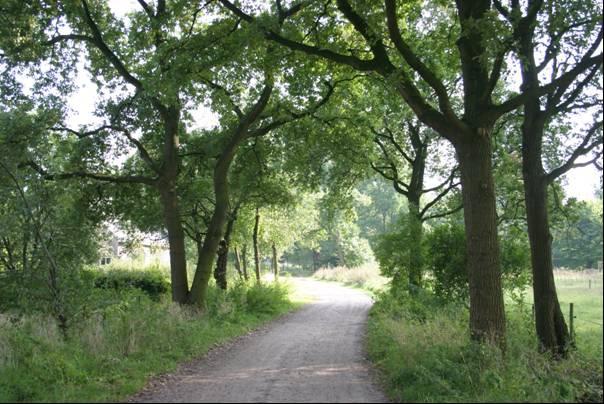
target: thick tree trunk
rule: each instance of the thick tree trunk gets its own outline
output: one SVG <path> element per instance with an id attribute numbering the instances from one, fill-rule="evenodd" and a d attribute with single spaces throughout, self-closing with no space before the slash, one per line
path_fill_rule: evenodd
<path id="1" fill-rule="evenodd" d="M 488 135 L 477 134 L 466 141 L 455 145 L 460 165 L 466 236 L 467 267 L 470 290 L 470 330 L 472 338 L 478 340 L 488 340 L 496 343 L 503 348 L 505 347 L 505 316 L 501 277 L 495 202 L 495 191 L 492 173 L 491 140 Z"/>
<path id="2" fill-rule="evenodd" d="M 160 201 L 162 206 L 164 223 L 168 234 L 171 274 L 172 300 L 182 304 L 187 303 L 189 295 L 186 262 L 185 236 L 181 221 L 179 201 L 176 187 L 180 162 L 178 154 L 179 138 L 180 109 L 178 105 L 160 109 L 164 125 L 163 164 L 160 181 L 156 184 L 160 194 Z"/>
<path id="3" fill-rule="evenodd" d="M 166 227 L 168 235 L 170 261 L 171 277 L 172 301 L 184 304 L 188 302 L 188 285 L 186 264 L 185 243 L 185 236 L 181 221 L 178 197 L 175 190 L 175 181 L 171 181 L 159 187 L 160 196 L 163 212 L 164 223 Z"/>
<path id="4" fill-rule="evenodd" d="M 221 240 L 217 253 L 217 261 L 216 266 L 214 272 L 214 277 L 216 281 L 217 286 L 225 291 L 227 288 L 227 268 L 230 238 L 233 228 L 234 223 L 236 219 L 236 210 L 232 217 L 228 221 L 223 240 Z"/>
<path id="5" fill-rule="evenodd" d="M 535 102 L 525 106 L 525 116 L 523 126 L 523 174 L 528 231 L 531 250 L 536 329 L 541 351 L 548 351 L 557 356 L 562 357 L 566 355 L 571 342 L 569 332 L 558 300 L 553 272 L 552 249 L 552 238 L 550 232 L 547 201 L 547 190 L 548 184 L 546 175 L 542 165 L 542 142 L 544 127 L 543 116 L 538 112 L 539 104 Z"/>
<path id="6" fill-rule="evenodd" d="M 217 259 L 216 266 L 214 272 L 214 278 L 216 282 L 217 287 L 223 290 L 227 290 L 227 267 L 228 245 L 224 239 L 220 241 L 219 246 L 217 253 Z"/>
<path id="7" fill-rule="evenodd" d="M 260 284 L 260 256 L 258 242 L 258 236 L 260 216 L 258 207 L 256 209 L 255 224 L 254 223 L 253 238 L 254 258 L 256 281 Z"/>

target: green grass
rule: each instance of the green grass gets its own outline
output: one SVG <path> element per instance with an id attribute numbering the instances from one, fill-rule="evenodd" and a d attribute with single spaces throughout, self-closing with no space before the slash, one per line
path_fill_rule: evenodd
<path id="1" fill-rule="evenodd" d="M 341 266 L 329 268 L 322 268 L 315 272 L 312 277 L 319 280 L 338 282 L 347 286 L 358 288 L 374 293 L 384 290 L 389 280 L 380 274 L 378 265 L 374 263 L 368 263 L 359 267 L 351 268 Z"/>
<path id="2" fill-rule="evenodd" d="M 288 288 L 281 283 L 263 286 L 235 285 L 226 293 L 211 287 L 207 311 L 203 314 L 167 301 L 155 302 L 142 292 L 134 290 L 120 293 L 118 299 L 107 290 L 96 290 L 99 299 L 108 298 L 118 302 L 92 311 L 70 329 L 68 340 L 63 339 L 54 320 L 43 314 L 15 317 L 0 314 L 0 402 L 39 402 L 114 401 L 121 400 L 141 389 L 152 375 L 174 370 L 178 363 L 202 355 L 215 345 L 247 332 L 265 322 L 296 307 L 288 298 Z"/>
<path id="3" fill-rule="evenodd" d="M 602 321 L 602 289 L 589 285 L 580 279 L 558 276 L 558 283 L 561 302 L 573 301 L 577 306 L 577 349 L 567 360 L 557 361 L 537 352 L 530 304 L 519 305 L 507 304 L 507 351 L 504 356 L 495 348 L 470 342 L 468 334 L 468 313 L 465 307 L 452 304 L 442 306 L 427 294 L 416 299 L 396 300 L 389 295 L 381 295 L 371 312 L 368 330 L 368 348 L 371 359 L 381 371 L 385 387 L 394 401 L 409 402 L 602 402 L 602 327 L 578 320 Z"/>
<path id="4" fill-rule="evenodd" d="M 592 351 L 591 356 L 599 355 L 602 357 L 603 319 L 603 273 L 599 271 L 583 271 L 558 270 L 554 272 L 559 301 L 567 323 L 570 324 L 570 303 L 574 303 L 574 329 L 578 348 L 583 351 Z M 528 289 L 525 293 L 525 300 L 528 304 L 532 304 L 532 290 Z"/>

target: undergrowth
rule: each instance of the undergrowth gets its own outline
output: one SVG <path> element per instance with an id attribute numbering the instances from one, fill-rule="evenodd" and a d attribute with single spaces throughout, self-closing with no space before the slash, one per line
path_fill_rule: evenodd
<path id="1" fill-rule="evenodd" d="M 467 309 L 453 304 L 444 305 L 426 294 L 415 299 L 395 297 L 385 293 L 379 297 L 370 314 L 368 344 L 370 356 L 380 370 L 389 394 L 395 401 L 406 402 L 602 402 L 602 345 L 579 347 L 566 360 L 556 361 L 536 351 L 536 340 L 531 322 L 530 308 L 518 306 L 508 311 L 507 351 L 504 355 L 497 348 L 470 342 L 467 329 L 468 319 Z"/>
<path id="2" fill-rule="evenodd" d="M 83 312 L 72 323 L 65 339 L 52 317 L 45 313 L 0 314 L 0 402 L 20 402 L 43 401 L 54 402 L 77 401 L 118 401 L 139 390 L 151 375 L 173 370 L 179 362 L 201 355 L 217 343 L 246 332 L 271 318 L 294 308 L 289 300 L 287 288 L 281 284 L 253 286 L 238 282 L 226 292 L 210 287 L 207 309 L 204 313 L 169 302 L 169 297 L 164 295 L 159 301 L 155 301 L 145 292 L 136 288 L 92 288 L 88 290 L 89 298 Z"/>

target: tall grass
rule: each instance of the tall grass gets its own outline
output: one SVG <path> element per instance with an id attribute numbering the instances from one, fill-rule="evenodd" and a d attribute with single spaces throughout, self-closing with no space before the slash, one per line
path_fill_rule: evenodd
<path id="1" fill-rule="evenodd" d="M 382 294 L 372 310 L 369 323 L 368 349 L 370 356 L 380 369 L 390 395 L 397 401 L 414 402 L 602 402 L 602 358 L 601 339 L 599 345 L 599 354 L 594 352 L 598 347 L 579 345 L 578 351 L 572 353 L 568 360 L 557 361 L 537 352 L 531 316 L 530 306 L 522 305 L 508 308 L 507 352 L 503 355 L 497 348 L 470 342 L 467 326 L 468 322 L 468 311 L 464 307 L 451 304 L 442 306 L 427 295 L 413 300 L 394 299 L 391 295 Z"/>
<path id="2" fill-rule="evenodd" d="M 375 263 L 368 263 L 361 266 L 353 268 L 343 267 L 345 266 L 329 267 L 330 268 L 325 267 L 318 270 L 313 274 L 313 278 L 320 280 L 340 282 L 346 285 L 358 287 L 372 291 L 378 291 L 384 289 L 389 280 L 388 278 L 381 276 L 378 265 Z"/>
<path id="3" fill-rule="evenodd" d="M 211 286 L 207 310 L 203 313 L 166 301 L 156 302 L 137 289 L 125 291 L 95 290 L 98 299 L 109 299 L 117 303 L 93 310 L 70 328 L 67 340 L 62 337 L 54 320 L 46 315 L 12 316 L 0 315 L 0 402 L 29 401 L 63 402 L 68 401 L 117 401 L 139 390 L 150 375 L 173 370 L 179 362 L 202 354 L 215 344 L 243 333 L 269 319 L 292 308 L 293 304 L 289 301 L 287 288 L 281 284 L 254 286 L 238 283 L 226 293 Z"/>

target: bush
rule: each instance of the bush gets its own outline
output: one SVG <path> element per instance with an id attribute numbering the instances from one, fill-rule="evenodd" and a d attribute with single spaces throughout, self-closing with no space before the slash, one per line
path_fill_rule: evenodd
<path id="1" fill-rule="evenodd" d="M 374 250 L 375 257 L 379 264 L 381 274 L 388 277 L 393 277 L 397 274 L 407 274 L 407 264 L 409 261 L 409 248 L 406 249 L 408 237 L 407 232 L 404 227 L 394 232 L 382 234 L 377 237 L 373 250 Z"/>
<path id="2" fill-rule="evenodd" d="M 432 274 L 431 286 L 436 295 L 445 299 L 466 300 L 469 294 L 468 280 L 466 268 L 465 230 L 462 225 L 446 224 L 434 228 L 426 235 L 425 240 L 426 247 L 429 252 L 426 258 L 427 267 Z"/>
<path id="3" fill-rule="evenodd" d="M 170 290 L 170 283 L 162 272 L 155 269 L 150 269 L 135 271 L 116 269 L 112 269 L 107 271 L 102 271 L 98 270 L 89 272 L 93 282 L 94 287 L 104 289 L 113 289 L 117 291 L 131 289 L 138 289 L 144 292 L 151 298 L 157 301 Z"/>
<path id="4" fill-rule="evenodd" d="M 466 266 L 465 230 L 461 224 L 445 224 L 436 227 L 425 236 L 426 259 L 427 269 L 431 272 L 433 277 L 431 283 L 432 289 L 436 295 L 446 300 L 467 300 L 469 296 L 469 290 Z M 511 229 L 500 238 L 501 258 L 501 265 L 504 288 L 511 292 L 524 290 L 531 280 L 530 267 L 530 252 L 526 235 L 522 235 L 517 231 Z"/>

